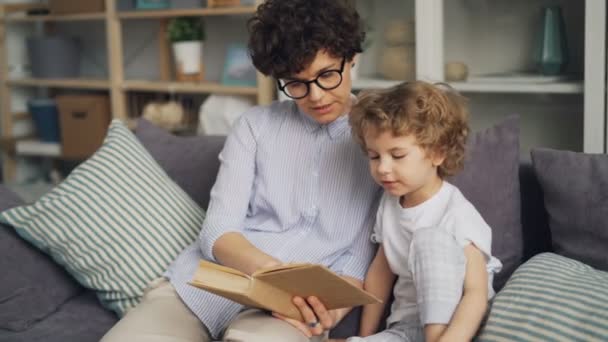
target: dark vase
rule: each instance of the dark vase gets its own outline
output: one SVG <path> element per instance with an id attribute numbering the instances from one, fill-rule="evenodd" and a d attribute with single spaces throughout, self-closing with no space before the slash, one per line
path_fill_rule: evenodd
<path id="1" fill-rule="evenodd" d="M 535 53 L 535 63 L 539 72 L 545 75 L 557 75 L 563 72 L 568 63 L 568 53 L 567 40 L 564 21 L 560 6 L 550 6 L 543 9 L 543 18 Z"/>

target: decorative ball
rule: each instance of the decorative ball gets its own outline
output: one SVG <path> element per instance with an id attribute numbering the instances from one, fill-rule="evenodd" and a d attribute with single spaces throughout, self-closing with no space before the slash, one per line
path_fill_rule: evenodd
<path id="1" fill-rule="evenodd" d="M 184 109 L 180 104 L 174 101 L 170 101 L 165 103 L 151 102 L 145 106 L 142 116 L 149 121 L 158 126 L 171 131 L 180 128 L 184 120 Z"/>
<path id="2" fill-rule="evenodd" d="M 387 47 L 381 52 L 381 56 L 379 68 L 379 72 L 384 78 L 392 80 L 409 80 L 415 78 L 415 47 L 412 43 L 408 45 L 398 46 L 391 46 Z"/>
<path id="3" fill-rule="evenodd" d="M 466 64 L 461 62 L 448 62 L 445 66 L 445 77 L 447 81 L 463 81 L 467 79 L 468 73 L 468 68 Z"/>
<path id="4" fill-rule="evenodd" d="M 386 44 L 394 46 L 398 45 L 411 44 L 415 43 L 415 26 L 413 21 L 394 20 L 388 23 L 386 27 L 384 36 Z"/>

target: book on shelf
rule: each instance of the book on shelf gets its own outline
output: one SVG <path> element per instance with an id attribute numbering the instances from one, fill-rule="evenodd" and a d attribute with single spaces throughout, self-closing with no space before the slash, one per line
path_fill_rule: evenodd
<path id="1" fill-rule="evenodd" d="M 303 321 L 299 310 L 291 300 L 295 296 L 306 298 L 310 296 L 316 296 L 325 306 L 329 310 L 382 302 L 371 294 L 359 288 L 322 265 L 312 264 L 288 264 L 259 270 L 252 274 L 248 275 L 237 270 L 210 262 L 201 260 L 190 284 L 197 287 L 247 306 L 276 312 L 287 317 Z"/>

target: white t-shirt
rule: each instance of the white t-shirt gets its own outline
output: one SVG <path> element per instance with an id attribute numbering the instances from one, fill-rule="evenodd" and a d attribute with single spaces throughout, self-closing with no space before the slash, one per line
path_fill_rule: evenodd
<path id="1" fill-rule="evenodd" d="M 488 274 L 488 293 L 490 298 L 495 294 L 492 287 L 493 275 L 502 269 L 501 261 L 491 255 L 491 248 L 492 234 L 491 229 L 471 203 L 464 196 L 459 189 L 444 180 L 440 190 L 428 200 L 414 207 L 404 209 L 399 202 L 399 198 L 385 192 L 379 205 L 372 241 L 382 244 L 391 270 L 398 278 L 394 287 L 394 300 L 387 323 L 391 323 L 412 317 L 419 317 L 416 302 L 416 292 L 409 266 L 409 253 L 413 234 L 417 229 L 433 227 L 438 229 L 442 228 L 455 237 L 456 241 L 464 247 L 471 242 L 485 254 Z"/>

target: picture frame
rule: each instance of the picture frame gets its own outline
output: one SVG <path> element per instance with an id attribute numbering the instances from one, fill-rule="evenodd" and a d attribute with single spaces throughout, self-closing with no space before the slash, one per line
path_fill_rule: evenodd
<path id="1" fill-rule="evenodd" d="M 257 74 L 248 52 L 246 45 L 242 44 L 231 44 L 227 46 L 226 57 L 226 61 L 222 73 L 221 82 L 223 85 L 236 86 L 257 86 Z"/>

